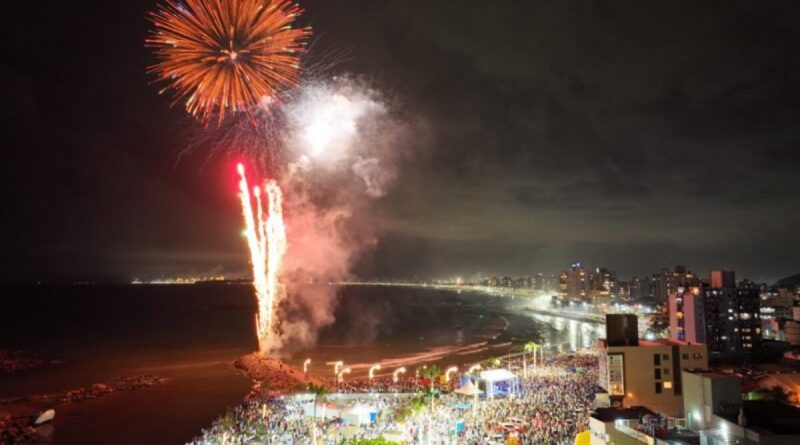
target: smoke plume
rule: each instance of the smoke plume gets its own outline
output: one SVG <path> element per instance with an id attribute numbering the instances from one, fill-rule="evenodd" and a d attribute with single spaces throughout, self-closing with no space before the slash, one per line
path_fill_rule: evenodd
<path id="1" fill-rule="evenodd" d="M 283 108 L 285 129 L 281 137 L 289 164 L 280 182 L 285 196 L 284 210 L 287 230 L 288 247 L 283 267 L 282 279 L 286 286 L 287 294 L 278 311 L 280 337 L 273 343 L 278 353 L 289 355 L 294 351 L 312 346 L 316 341 L 320 329 L 333 323 L 339 288 L 330 284 L 351 278 L 351 268 L 361 253 L 375 245 L 378 235 L 370 217 L 370 204 L 384 196 L 396 176 L 405 152 L 407 127 L 388 98 L 362 81 L 345 76 L 326 82 L 315 81 L 302 86 L 299 91 Z"/>

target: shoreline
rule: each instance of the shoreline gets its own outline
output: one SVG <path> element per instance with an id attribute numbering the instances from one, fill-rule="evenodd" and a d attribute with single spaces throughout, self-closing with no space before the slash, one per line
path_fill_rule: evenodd
<path id="1" fill-rule="evenodd" d="M 253 381 L 253 385 L 250 392 L 245 396 L 244 400 L 261 397 L 273 397 L 287 394 L 305 387 L 309 384 L 326 386 L 326 382 L 287 363 L 274 356 L 262 353 L 257 351 L 240 357 L 233 362 L 233 366 Z"/>
<path id="2" fill-rule="evenodd" d="M 435 440 L 453 439 L 453 424 L 457 421 L 467 428 L 458 437 L 471 439 L 470 443 L 484 443 L 498 432 L 493 425 L 508 425 L 509 408 L 518 406 L 514 398 L 496 397 L 465 398 L 455 390 L 461 379 L 453 377 L 447 384 L 440 373 L 441 380 L 435 386 L 442 400 L 435 403 L 428 398 L 431 382 L 422 376 L 409 375 L 398 382 L 385 379 L 348 379 L 337 390 L 321 396 L 307 391 L 246 399 L 240 405 L 220 416 L 209 426 L 202 429 L 189 444 L 200 445 L 234 442 L 244 439 L 253 443 L 307 443 L 310 437 L 338 443 L 347 440 L 384 438 L 402 443 L 426 443 L 425 435 L 432 435 Z M 551 410 L 552 421 L 558 421 L 566 414 L 575 415 L 578 421 L 542 429 L 547 422 L 544 418 L 532 418 L 530 422 L 540 422 L 535 430 L 522 429 L 522 434 L 541 439 L 572 440 L 575 434 L 587 427 L 590 402 L 587 396 L 593 389 L 596 381 L 597 355 L 594 351 L 587 350 L 548 356 L 541 364 L 522 377 L 522 357 L 516 356 L 506 365 L 521 378 L 521 402 L 537 410 L 552 409 L 547 396 L 539 397 L 540 391 L 577 391 L 570 399 Z M 284 363 L 283 373 L 302 374 L 299 369 L 291 367 L 287 370 Z M 267 358 L 265 366 L 274 366 L 281 361 Z M 512 430 L 504 430 L 504 436 Z"/>
<path id="3" fill-rule="evenodd" d="M 13 380 L 0 380 L 5 388 L 0 404 L 0 443 L 34 443 L 68 445 L 88 445 L 113 443 L 121 445 L 148 443 L 185 443 L 228 407 L 238 406 L 250 389 L 250 381 L 232 363 L 243 351 L 231 356 L 231 351 L 213 351 L 199 354 L 173 356 L 168 360 L 150 354 L 131 356 L 113 365 L 71 360 L 66 366 L 14 374 Z M 53 420 L 34 429 L 30 426 L 40 414 L 49 409 L 56 411 Z"/>

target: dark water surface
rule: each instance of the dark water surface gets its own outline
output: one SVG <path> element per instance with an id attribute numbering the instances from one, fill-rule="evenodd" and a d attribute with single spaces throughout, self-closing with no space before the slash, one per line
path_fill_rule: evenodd
<path id="1" fill-rule="evenodd" d="M 187 441 L 245 395 L 251 383 L 230 365 L 234 359 L 258 348 L 253 331 L 254 298 L 250 286 L 227 285 L 139 286 L 33 287 L 6 287 L 0 296 L 0 349 L 22 350 L 30 354 L 48 354 L 64 360 L 63 366 L 0 378 L 0 398 L 73 389 L 123 376 L 152 374 L 169 378 L 167 382 L 154 387 L 117 393 L 94 400 L 57 405 L 53 437 L 56 444 L 175 444 Z M 362 376 L 372 363 L 381 362 L 386 374 L 396 366 L 412 366 L 435 362 L 443 366 L 472 362 L 507 351 L 511 343 L 534 339 L 556 343 L 572 341 L 566 324 L 534 319 L 515 309 L 527 303 L 522 299 L 492 297 L 480 294 L 415 288 L 375 287 L 343 287 L 334 313 L 337 322 L 321 330 L 318 343 L 313 349 L 293 352 L 290 361 L 299 364 L 308 356 L 312 359 L 311 371 L 323 376 L 331 373 L 327 361 L 344 360 L 353 370 L 352 377 Z M 0 406 L 0 415 L 10 410 Z"/>

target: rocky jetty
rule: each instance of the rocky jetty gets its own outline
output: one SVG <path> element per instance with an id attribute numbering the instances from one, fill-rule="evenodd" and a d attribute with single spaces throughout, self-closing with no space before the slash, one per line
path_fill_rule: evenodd
<path id="1" fill-rule="evenodd" d="M 40 356 L 29 356 L 20 351 L 0 350 L 0 375 L 18 373 L 42 368 L 50 366 L 55 366 L 63 363 L 59 360 Z"/>
<path id="2" fill-rule="evenodd" d="M 62 392 L 0 399 L 0 406 L 10 406 L 17 405 L 16 412 L 31 412 L 38 407 L 50 408 L 57 405 L 96 399 L 113 393 L 150 387 L 165 382 L 165 378 L 152 375 L 138 375 L 121 377 L 106 383 L 96 383 L 89 386 Z M 0 444 L 30 443 L 48 436 L 52 431 L 52 425 L 46 423 L 41 426 L 34 426 L 36 419 L 40 418 L 41 412 L 35 414 L 0 417 Z"/>
<path id="3" fill-rule="evenodd" d="M 317 385 L 324 385 L 323 381 L 310 375 L 305 374 L 300 370 L 286 363 L 275 357 L 257 352 L 243 356 L 235 361 L 234 365 L 245 372 L 255 382 L 247 399 L 263 396 L 270 396 L 286 394 L 297 391 L 302 391 L 310 383 Z"/>

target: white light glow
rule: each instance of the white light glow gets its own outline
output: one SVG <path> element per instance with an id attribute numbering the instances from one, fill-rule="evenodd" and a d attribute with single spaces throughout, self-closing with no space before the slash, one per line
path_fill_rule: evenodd
<path id="1" fill-rule="evenodd" d="M 372 115 L 379 115 L 385 112 L 384 107 L 370 96 L 369 91 L 353 88 L 338 87 L 334 84 L 319 83 L 302 86 L 298 97 L 286 106 L 290 130 L 289 145 L 298 152 L 298 156 L 306 156 L 312 161 L 334 163 L 353 153 L 347 153 L 358 143 L 359 123 Z"/>

